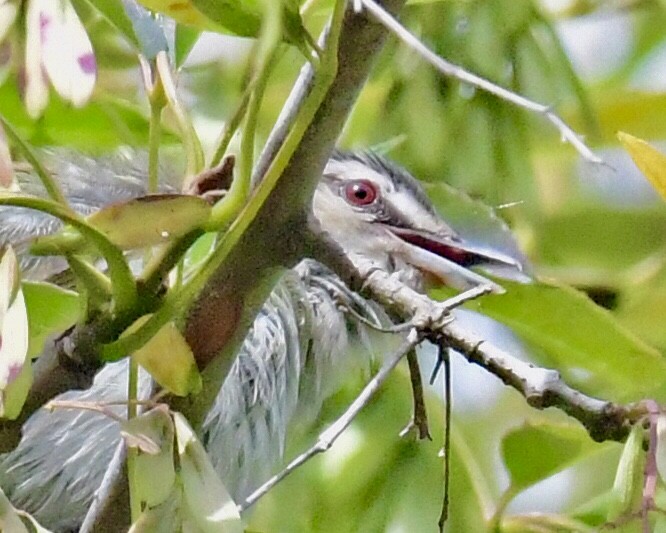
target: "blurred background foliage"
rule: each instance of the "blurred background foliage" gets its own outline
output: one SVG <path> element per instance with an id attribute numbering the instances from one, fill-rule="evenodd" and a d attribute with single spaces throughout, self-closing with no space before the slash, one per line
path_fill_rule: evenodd
<path id="1" fill-rule="evenodd" d="M 645 342 L 664 352 L 666 345 L 666 209 L 615 140 L 620 129 L 659 145 L 666 140 L 666 3 L 658 0 L 446 0 L 411 2 L 400 15 L 405 24 L 443 57 L 499 84 L 557 109 L 608 164 L 596 166 L 582 160 L 545 120 L 459 82 L 442 77 L 394 39 L 388 42 L 341 138 L 339 145 L 350 148 L 373 147 L 388 154 L 426 183 L 449 183 L 495 207 L 512 228 L 539 276 L 570 284 L 584 291 Z M 618 468 L 622 444 L 594 444 L 577 424 L 557 411 L 540 412 L 530 409 L 516 393 L 505 389 L 494 379 L 454 358 L 454 412 L 451 502 L 448 532 L 485 531 L 501 524 L 504 531 L 593 531 L 609 520 L 620 530 L 641 530 L 638 521 L 622 520 L 635 506 L 641 480 L 625 481 L 626 471 Z M 428 401 L 433 442 L 397 437 L 412 413 L 408 381 L 404 368 L 392 380 L 330 452 L 310 462 L 266 497 L 250 517 L 251 531 L 378 531 L 436 531 L 442 496 L 442 422 L 441 383 L 437 382 Z M 91 38 L 98 65 L 98 79 L 91 102 L 76 110 L 53 91 L 42 117 L 32 120 L 21 103 L 19 65 L 24 46 L 20 24 L 9 33 L 0 50 L 0 111 L 34 145 L 58 145 L 93 153 L 107 152 L 122 145 L 147 146 L 149 108 L 142 87 L 134 48 L 88 0 L 72 1 Z M 238 103 L 246 80 L 251 39 L 206 33 L 198 40 L 179 73 L 179 89 L 207 151 Z M 303 61 L 300 51 L 286 49 L 272 75 L 261 111 L 257 146 L 266 138 Z M 300 428 L 286 455 L 297 453 L 350 402 L 362 384 L 361 375 L 327 403 L 317 428 Z M 315 35 L 328 19 L 331 1 L 314 2 L 303 21 Z M 180 146 L 173 118 L 166 114 L 164 145 Z M 510 345 L 518 342 L 497 325 L 485 324 Z M 425 348 L 422 361 L 431 361 L 432 350 Z M 575 377 L 578 368 L 566 368 L 564 372 Z M 666 527 L 657 516 L 654 529 Z"/>

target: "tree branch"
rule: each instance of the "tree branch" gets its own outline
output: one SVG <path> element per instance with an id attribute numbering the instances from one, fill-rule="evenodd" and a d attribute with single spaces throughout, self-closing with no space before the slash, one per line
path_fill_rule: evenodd
<path id="1" fill-rule="evenodd" d="M 390 312 L 414 325 L 420 332 L 434 341 L 443 340 L 449 346 L 459 352 L 470 362 L 482 367 L 522 394 L 531 406 L 540 409 L 556 407 L 581 422 L 595 441 L 611 440 L 622 441 L 627 435 L 631 425 L 648 412 L 644 404 L 621 405 L 591 397 L 567 385 L 555 370 L 536 367 L 513 356 L 479 337 L 452 318 L 445 306 L 446 302 L 438 303 L 404 285 L 394 277 L 369 265 L 356 268 L 342 255 L 337 247 L 325 236 L 311 237 L 319 242 L 311 248 L 316 252 L 314 258 L 325 264 L 344 280 L 382 305 Z"/>
<path id="2" fill-rule="evenodd" d="M 193 425 L 197 425 L 210 406 L 257 312 L 269 294 L 283 268 L 292 266 L 303 257 L 309 256 L 306 241 L 307 222 L 311 199 L 324 167 L 357 96 L 364 84 L 376 54 L 381 49 L 387 34 L 387 30 L 363 14 L 357 14 L 348 8 L 345 14 L 339 39 L 336 76 L 315 116 L 273 190 L 222 266 L 210 280 L 191 309 L 186 319 L 185 334 L 199 360 L 208 358 L 207 353 L 215 355 L 203 373 L 204 392 L 195 398 L 188 398 L 174 402 L 174 407 L 185 414 Z M 233 324 L 233 331 L 214 339 L 212 335 L 221 320 Z M 384 7 L 395 12 L 404 4 L 404 0 L 385 0 Z M 291 104 L 298 107 L 300 101 Z"/>
<path id="3" fill-rule="evenodd" d="M 516 106 L 544 116 L 558 130 L 563 141 L 569 142 L 585 160 L 598 164 L 603 163 L 603 160 L 593 153 L 585 144 L 579 135 L 573 130 L 553 111 L 552 107 L 531 100 L 519 94 L 504 88 L 447 61 L 431 50 L 403 26 L 388 12 L 374 0 L 357 0 L 360 5 L 368 11 L 400 40 L 441 73 L 478 88 Z"/>
<path id="4" fill-rule="evenodd" d="M 175 403 L 183 412 L 192 416 L 195 425 L 209 408 L 258 310 L 269 294 L 283 269 L 292 266 L 307 253 L 305 229 L 312 194 L 341 130 L 387 34 L 385 29 L 365 16 L 346 9 L 339 42 L 337 73 L 319 109 L 273 191 L 222 266 L 206 285 L 187 314 L 185 327 L 186 335 L 198 360 L 204 363 L 204 394 Z M 93 373 L 103 364 L 98 359 L 98 350 L 103 343 L 112 341 L 132 322 L 127 318 L 110 322 L 103 320 L 78 326 L 59 343 L 70 348 L 56 350 L 52 356 L 37 362 L 35 369 L 37 376 L 20 419 L 0 422 L 0 451 L 9 451 L 19 442 L 22 425 L 36 409 L 55 396 L 68 390 L 89 387 Z M 406 0 L 386 0 L 383 5 L 389 12 L 397 12 Z M 296 109 L 308 91 L 300 91 L 288 103 Z M 223 346 L 206 344 L 212 336 L 225 341 Z M 284 139 L 278 134 L 274 141 L 276 146 Z"/>
<path id="5" fill-rule="evenodd" d="M 290 462 L 283 470 L 271 478 L 246 498 L 245 502 L 239 506 L 241 512 L 253 505 L 276 485 L 294 471 L 314 456 L 328 450 L 365 406 L 386 380 L 392 371 L 400 361 L 404 357 L 412 350 L 420 340 L 414 328 L 394 353 L 387 358 L 379 371 L 368 383 L 362 391 L 344 413 L 333 424 L 320 434 L 316 442 L 313 446 Z"/>

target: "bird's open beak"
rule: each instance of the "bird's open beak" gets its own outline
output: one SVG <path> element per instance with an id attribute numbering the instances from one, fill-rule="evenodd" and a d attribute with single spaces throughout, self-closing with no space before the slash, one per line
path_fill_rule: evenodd
<path id="1" fill-rule="evenodd" d="M 510 279 L 525 282 L 530 278 L 524 274 L 522 264 L 514 258 L 493 250 L 488 250 L 454 238 L 422 231 L 385 225 L 388 230 L 406 244 L 404 251 L 407 261 L 417 268 L 433 275 L 443 283 L 459 290 L 466 290 L 479 285 L 489 285 L 494 293 L 506 292 L 501 286 L 487 278 L 471 270 L 472 266 L 478 266 L 489 273 Z"/>

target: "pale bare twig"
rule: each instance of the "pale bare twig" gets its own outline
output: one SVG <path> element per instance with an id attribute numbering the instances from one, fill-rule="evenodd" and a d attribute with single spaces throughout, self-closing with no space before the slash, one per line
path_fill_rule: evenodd
<path id="1" fill-rule="evenodd" d="M 411 350 L 407 355 L 413 399 L 413 413 L 412 418 L 405 428 L 399 434 L 401 438 L 406 435 L 414 429 L 416 430 L 418 439 L 423 440 L 425 439 L 432 440 L 429 430 L 428 419 L 423 390 L 423 386 L 418 358 L 415 350 Z"/>
<path id="2" fill-rule="evenodd" d="M 315 455 L 327 451 L 358 414 L 366 405 L 401 359 L 415 347 L 421 339 L 416 327 L 413 327 L 401 345 L 391 356 L 387 358 L 379 371 L 352 403 L 341 417 L 336 420 L 332 425 L 319 435 L 316 443 L 309 449 L 295 458 L 279 473 L 271 478 L 246 498 L 246 500 L 238 507 L 241 512 L 250 507 L 273 488 L 279 482 Z M 480 297 L 488 292 L 488 287 L 474 287 L 439 304 L 437 322 L 441 321 L 441 309 L 450 310 L 472 299 Z"/>
<path id="3" fill-rule="evenodd" d="M 596 155 L 585 145 L 580 136 L 565 123 L 549 106 L 535 102 L 525 97 L 491 82 L 443 59 L 430 49 L 419 39 L 411 33 L 380 5 L 373 0 L 357 0 L 361 5 L 378 21 L 388 29 L 400 40 L 443 74 L 454 78 L 485 91 L 526 110 L 543 115 L 549 121 L 557 128 L 563 141 L 569 142 L 583 158 L 593 163 L 600 164 L 604 161 Z"/>
<path id="4" fill-rule="evenodd" d="M 416 346 L 420 339 L 415 329 L 412 329 L 408 336 L 394 353 L 394 354 L 387 358 L 379 371 L 358 396 L 341 417 L 323 432 L 319 436 L 316 443 L 305 452 L 299 455 L 281 471 L 248 496 L 243 504 L 239 505 L 239 510 L 244 511 L 255 503 L 278 483 L 295 470 L 314 456 L 328 450 L 342 433 L 350 424 L 384 382 L 403 357 Z"/>
<path id="5" fill-rule="evenodd" d="M 586 428 L 592 438 L 598 441 L 611 440 L 623 441 L 633 423 L 647 412 L 642 404 L 622 405 L 591 397 L 567 385 L 556 370 L 536 367 L 489 343 L 457 321 L 443 320 L 440 304 L 406 286 L 390 274 L 361 265 L 352 265 L 336 254 L 320 253 L 320 257 L 344 280 L 362 285 L 363 292 L 384 307 L 387 311 L 404 320 L 412 320 L 419 330 L 434 340 L 443 339 L 449 347 L 461 353 L 469 362 L 479 365 L 522 394 L 531 406 L 540 409 L 554 406 L 580 421 Z"/>
<path id="6" fill-rule="evenodd" d="M 467 290 L 459 294 L 448 299 L 444 302 L 437 304 L 438 310 L 436 317 L 426 317 L 422 315 L 416 316 L 405 322 L 388 326 L 384 326 L 365 317 L 352 308 L 344 302 L 337 304 L 340 310 L 351 315 L 357 320 L 367 326 L 377 331 L 384 333 L 403 333 L 410 330 L 415 327 L 422 327 L 424 320 L 428 321 L 433 320 L 439 323 L 445 322 L 451 320 L 450 311 L 462 305 L 483 295 L 492 293 L 494 288 L 490 285 L 480 285 Z"/>
<path id="7" fill-rule="evenodd" d="M 109 409 L 110 404 L 105 404 L 94 402 L 67 400 L 54 400 L 47 403 L 44 407 L 47 410 L 52 411 L 58 409 L 69 409 L 87 411 L 96 412 L 108 417 L 119 423 L 126 421 L 126 418 L 117 414 Z M 128 401 L 124 401 L 121 405 L 127 405 Z"/>
<path id="8" fill-rule="evenodd" d="M 452 403 L 451 384 L 451 368 L 448 348 L 444 342 L 440 342 L 439 347 L 439 360 L 443 362 L 444 374 L 445 412 L 444 445 L 443 444 L 444 460 L 444 491 L 440 516 L 438 523 L 440 533 L 444 531 L 445 524 L 448 518 L 450 489 L 451 442 Z"/>

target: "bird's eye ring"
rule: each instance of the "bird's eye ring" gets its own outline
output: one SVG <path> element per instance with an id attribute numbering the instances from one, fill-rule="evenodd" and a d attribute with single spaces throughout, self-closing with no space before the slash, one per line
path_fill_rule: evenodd
<path id="1" fill-rule="evenodd" d="M 372 182 L 368 180 L 355 180 L 344 185 L 343 191 L 346 201 L 351 204 L 357 206 L 366 206 L 372 204 L 377 199 L 378 193 L 377 186 Z"/>

